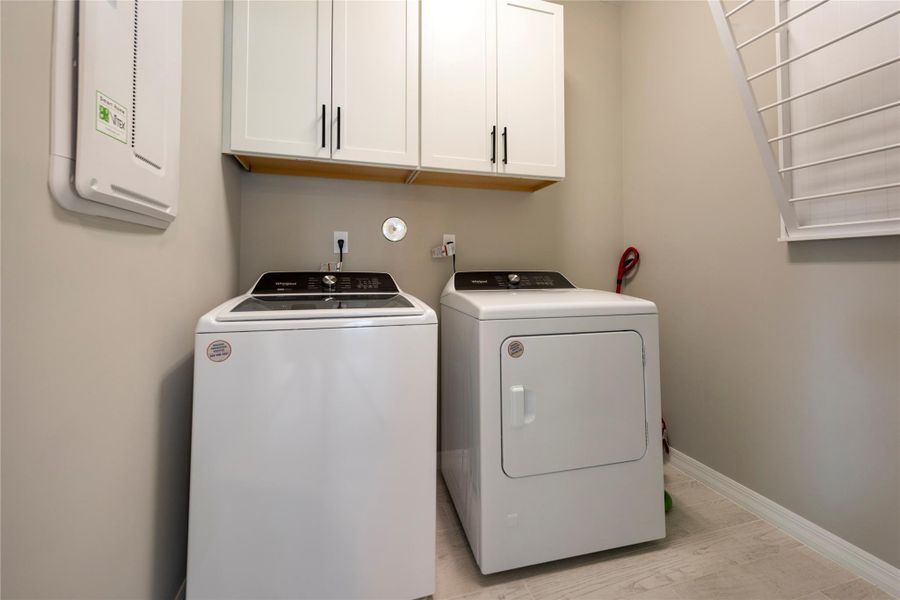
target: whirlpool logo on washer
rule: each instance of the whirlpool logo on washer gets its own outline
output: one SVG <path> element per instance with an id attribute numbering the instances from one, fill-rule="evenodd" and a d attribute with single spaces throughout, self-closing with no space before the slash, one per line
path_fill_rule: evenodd
<path id="1" fill-rule="evenodd" d="M 518 358 L 522 356 L 524 352 L 524 344 L 521 342 L 516 340 L 509 343 L 507 350 L 509 355 L 513 358 Z"/>

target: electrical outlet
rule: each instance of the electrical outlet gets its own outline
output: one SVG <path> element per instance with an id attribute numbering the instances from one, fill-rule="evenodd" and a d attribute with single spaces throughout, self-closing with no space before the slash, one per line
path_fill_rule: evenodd
<path id="1" fill-rule="evenodd" d="M 455 246 L 455 234 L 451 234 L 445 233 L 443 235 L 443 239 L 442 243 L 445 245 L 449 243 L 453 243 Z"/>
<path id="2" fill-rule="evenodd" d="M 344 241 L 343 253 L 348 255 L 349 251 L 349 243 L 348 232 L 344 231 L 334 231 L 333 244 L 333 251 L 336 255 L 340 253 L 340 249 L 338 245 L 338 240 L 343 239 Z"/>

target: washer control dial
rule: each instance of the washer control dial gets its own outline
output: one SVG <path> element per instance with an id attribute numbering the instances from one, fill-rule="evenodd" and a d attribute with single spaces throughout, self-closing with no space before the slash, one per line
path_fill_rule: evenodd
<path id="1" fill-rule="evenodd" d="M 327 288 L 332 288 L 336 285 L 337 281 L 337 276 L 329 274 L 322 277 L 322 282 Z"/>
<path id="2" fill-rule="evenodd" d="M 511 286 L 517 286 L 520 282 L 520 277 L 519 275 L 514 273 L 509 273 L 507 279 L 508 277 L 508 281 Z"/>

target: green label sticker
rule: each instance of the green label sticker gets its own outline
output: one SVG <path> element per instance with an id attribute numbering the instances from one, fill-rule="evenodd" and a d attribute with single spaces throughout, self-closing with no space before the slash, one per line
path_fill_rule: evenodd
<path id="1" fill-rule="evenodd" d="M 125 106 L 117 102 L 99 91 L 97 92 L 96 130 L 100 133 L 112 138 L 124 144 L 127 140 L 127 110 Z"/>

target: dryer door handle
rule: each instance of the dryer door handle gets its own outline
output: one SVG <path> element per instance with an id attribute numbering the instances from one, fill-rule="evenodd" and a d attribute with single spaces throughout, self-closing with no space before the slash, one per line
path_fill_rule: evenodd
<path id="1" fill-rule="evenodd" d="M 530 424 L 535 420 L 536 414 L 536 405 L 534 393 L 528 393 L 523 385 L 514 385 L 509 388 L 510 394 L 510 407 L 512 415 L 512 424 L 515 428 Z"/>

